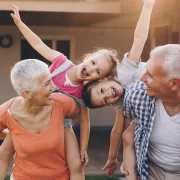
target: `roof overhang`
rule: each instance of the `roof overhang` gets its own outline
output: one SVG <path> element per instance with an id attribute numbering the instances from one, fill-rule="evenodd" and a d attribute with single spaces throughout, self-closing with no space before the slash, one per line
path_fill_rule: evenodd
<path id="1" fill-rule="evenodd" d="M 88 13 L 97 13 L 116 14 L 120 14 L 120 1 L 114 0 L 108 1 L 88 0 L 84 1 L 80 0 L 73 1 L 52 0 L 54 1 L 46 0 L 1 0 L 0 3 L 0 11 L 7 11 L 11 10 L 11 4 L 14 4 L 18 6 L 19 10 L 24 11 L 29 11 L 48 12 L 59 12 Z"/>

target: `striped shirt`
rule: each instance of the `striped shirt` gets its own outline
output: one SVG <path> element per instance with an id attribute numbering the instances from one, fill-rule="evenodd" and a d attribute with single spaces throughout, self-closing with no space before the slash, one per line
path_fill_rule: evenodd
<path id="1" fill-rule="evenodd" d="M 146 92 L 144 83 L 142 81 L 138 81 L 134 83 L 129 85 L 126 90 L 125 94 L 124 103 L 124 112 L 125 118 L 137 119 L 136 120 L 136 125 L 134 139 L 135 143 L 136 159 L 137 169 L 141 180 L 148 180 L 148 159 L 147 155 L 149 142 L 150 135 L 155 117 L 155 98 L 147 95 Z"/>

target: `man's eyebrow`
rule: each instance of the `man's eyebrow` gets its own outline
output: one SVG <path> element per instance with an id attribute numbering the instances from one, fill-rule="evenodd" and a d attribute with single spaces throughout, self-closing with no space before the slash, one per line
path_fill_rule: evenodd
<path id="1" fill-rule="evenodd" d="M 150 77 L 151 75 L 153 78 L 153 76 L 149 71 L 146 65 L 146 70 L 149 75 L 150 73 Z"/>

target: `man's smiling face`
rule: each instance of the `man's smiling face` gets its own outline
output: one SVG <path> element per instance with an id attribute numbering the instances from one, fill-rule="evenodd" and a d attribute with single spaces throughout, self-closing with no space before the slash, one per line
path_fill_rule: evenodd
<path id="1" fill-rule="evenodd" d="M 153 58 L 150 58 L 147 63 L 147 69 L 145 73 L 141 78 L 141 80 L 145 83 L 146 87 L 147 94 L 150 96 L 160 97 L 168 95 L 168 93 L 170 93 L 171 92 L 170 81 L 167 74 L 164 70 L 163 68 L 164 62 L 164 57 L 162 56 L 157 56 Z"/>

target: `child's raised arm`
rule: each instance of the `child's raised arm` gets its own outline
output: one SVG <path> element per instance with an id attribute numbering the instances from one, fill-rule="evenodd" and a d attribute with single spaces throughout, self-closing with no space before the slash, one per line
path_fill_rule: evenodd
<path id="1" fill-rule="evenodd" d="M 83 165 L 87 165 L 88 161 L 88 156 L 87 151 L 89 139 L 90 131 L 90 124 L 89 109 L 86 107 L 81 106 L 80 124 L 80 152 L 81 160 Z"/>
<path id="2" fill-rule="evenodd" d="M 132 47 L 129 54 L 128 58 L 135 62 L 138 62 L 141 55 L 146 41 L 148 37 L 149 28 L 150 24 L 151 15 L 153 7 L 155 0 L 142 0 L 144 1 L 144 5 L 138 22 L 136 27 L 134 35 L 134 39 Z"/>
<path id="3" fill-rule="evenodd" d="M 44 44 L 42 40 L 26 26 L 21 20 L 18 8 L 14 5 L 12 5 L 12 9 L 13 13 L 11 13 L 11 15 L 15 23 L 21 32 L 27 40 L 32 47 L 40 54 L 46 59 L 52 62 L 56 57 L 60 55 L 60 52 L 53 50 L 50 48 L 45 44 Z"/>

